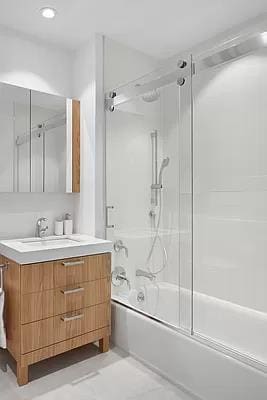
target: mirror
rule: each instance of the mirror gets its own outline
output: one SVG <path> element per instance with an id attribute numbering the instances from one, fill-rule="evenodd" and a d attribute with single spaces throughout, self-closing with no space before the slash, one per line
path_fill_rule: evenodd
<path id="1" fill-rule="evenodd" d="M 80 106 L 79 101 L 22 88 L 0 82 L 0 192 L 50 192 L 59 193 L 80 191 Z"/>

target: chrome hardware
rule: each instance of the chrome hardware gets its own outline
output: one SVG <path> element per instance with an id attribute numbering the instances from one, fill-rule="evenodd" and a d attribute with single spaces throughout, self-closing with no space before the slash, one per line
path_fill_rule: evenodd
<path id="1" fill-rule="evenodd" d="M 111 111 L 109 112 L 113 112 L 115 109 L 114 105 L 113 102 L 114 104 L 114 99 L 117 95 L 118 94 L 114 91 L 110 91 L 112 92 L 109 92 L 108 96 L 105 100 L 105 106 L 106 110 Z"/>
<path id="2" fill-rule="evenodd" d="M 8 263 L 4 264 L 0 264 L 0 270 L 3 271 L 8 269 Z"/>
<path id="3" fill-rule="evenodd" d="M 136 272 L 136 276 L 139 277 L 143 277 L 147 278 L 152 281 L 156 279 L 156 275 L 152 273 L 141 269 L 137 269 Z"/>
<path id="4" fill-rule="evenodd" d="M 114 228 L 114 225 L 113 224 L 109 224 L 109 210 L 112 209 L 113 211 L 114 207 L 115 206 L 106 206 L 106 228 Z"/>
<path id="5" fill-rule="evenodd" d="M 120 266 L 118 266 L 112 271 L 111 278 L 112 284 L 116 287 L 120 286 L 125 282 L 127 282 L 127 285 L 130 291 L 131 288 L 131 285 L 129 280 L 126 275 L 126 272 L 124 268 Z"/>
<path id="6" fill-rule="evenodd" d="M 182 69 L 186 67 L 187 66 L 187 62 L 184 60 L 179 60 L 177 64 L 178 68 L 181 68 Z"/>
<path id="7" fill-rule="evenodd" d="M 111 91 L 109 94 L 109 97 L 113 99 L 114 98 L 115 98 L 117 94 L 116 93 L 115 91 Z"/>
<path id="8" fill-rule="evenodd" d="M 84 316 L 84 314 L 80 314 L 76 315 L 68 317 L 61 317 L 61 319 L 63 322 L 67 322 L 83 318 Z"/>
<path id="9" fill-rule="evenodd" d="M 82 287 L 77 287 L 79 288 L 65 290 L 61 290 L 61 293 L 65 295 L 77 293 L 79 292 L 83 292 L 85 289 Z"/>
<path id="10" fill-rule="evenodd" d="M 8 267 L 8 263 L 4 264 L 0 264 L 0 290 L 2 289 L 3 291 L 4 287 L 4 269 L 5 271 Z"/>
<path id="11" fill-rule="evenodd" d="M 141 289 L 138 293 L 137 297 L 137 301 L 140 303 L 145 301 L 145 295 L 143 291 Z"/>
<path id="12" fill-rule="evenodd" d="M 158 190 L 162 189 L 162 184 L 152 184 L 151 187 L 151 189 L 155 189 L 153 190 L 157 189 Z"/>
<path id="13" fill-rule="evenodd" d="M 67 262 L 62 262 L 62 265 L 67 266 L 65 267 L 74 266 L 83 265 L 84 263 L 84 261 L 80 260 L 82 261 L 75 261 L 71 262 L 73 261 Z"/>
<path id="14" fill-rule="evenodd" d="M 42 217 L 38 219 L 36 225 L 36 236 L 42 238 L 45 236 L 48 229 L 48 225 L 47 223 L 48 219 L 44 217 Z M 45 227 L 44 224 L 44 223 L 46 223 Z"/>
<path id="15" fill-rule="evenodd" d="M 128 259 L 128 248 L 124 245 L 122 240 L 119 240 L 115 241 L 113 248 L 114 248 L 115 252 L 121 252 L 119 251 L 123 250 L 125 251 L 125 255 Z"/>
<path id="16" fill-rule="evenodd" d="M 178 86 L 183 86 L 184 85 L 186 81 L 185 78 L 181 77 L 182 78 L 178 78 L 177 83 Z"/>

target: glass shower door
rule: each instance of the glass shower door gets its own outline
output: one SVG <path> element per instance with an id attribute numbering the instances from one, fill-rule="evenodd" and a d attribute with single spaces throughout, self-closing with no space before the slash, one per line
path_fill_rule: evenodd
<path id="1" fill-rule="evenodd" d="M 267 99 L 267 81 L 266 77 L 267 51 L 266 47 L 246 56 L 216 67 L 207 69 L 196 74 L 193 81 L 194 105 L 194 329 L 195 333 L 267 365 L 267 349 L 266 345 L 267 327 L 267 293 L 266 289 L 267 275 L 267 248 L 266 244 L 267 230 L 267 117 L 266 109 Z"/>
<path id="2" fill-rule="evenodd" d="M 154 88 L 116 106 L 114 112 L 106 111 L 106 173 L 107 195 L 107 238 L 113 241 L 114 248 L 112 264 L 112 285 L 113 299 L 173 326 L 190 330 L 191 324 L 191 202 L 190 175 L 191 157 L 190 136 L 191 106 L 190 96 L 191 90 L 190 76 L 183 82 L 173 78 L 171 82 Z M 146 85 L 152 84 L 147 77 Z M 135 82 L 133 86 L 138 87 L 139 83 Z M 177 70 L 177 77 L 182 73 Z"/>

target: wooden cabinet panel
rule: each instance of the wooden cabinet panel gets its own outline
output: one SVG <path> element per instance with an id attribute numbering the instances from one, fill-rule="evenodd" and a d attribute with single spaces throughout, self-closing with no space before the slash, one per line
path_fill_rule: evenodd
<path id="1" fill-rule="evenodd" d="M 109 301 L 110 297 L 110 277 L 100 280 L 81 283 L 71 287 L 58 288 L 53 290 L 47 290 L 40 292 L 21 295 L 21 324 L 25 324 L 44 319 L 57 315 L 81 309 Z"/>
<path id="2" fill-rule="evenodd" d="M 21 323 L 24 324 L 39 320 L 48 318 L 54 315 L 54 290 L 45 290 L 47 291 L 37 292 L 38 293 L 25 294 L 21 296 Z"/>
<path id="3" fill-rule="evenodd" d="M 21 293 L 24 294 L 38 292 L 45 290 L 52 289 L 53 287 L 53 262 L 44 262 L 46 263 L 41 263 L 26 265 L 21 265 Z"/>
<path id="4" fill-rule="evenodd" d="M 25 354 L 38 349 L 84 334 L 110 325 L 110 303 L 108 302 L 76 311 L 74 312 L 61 315 L 24 325 L 21 326 L 21 353 Z"/>
<path id="5" fill-rule="evenodd" d="M 99 339 L 100 351 L 107 351 L 109 347 L 109 341 L 111 318 L 110 314 L 111 276 L 111 257 L 110 253 L 95 255 L 33 264 L 21 265 L 2 257 L 2 261 L 9 263 L 8 269 L 4 272 L 6 294 L 5 315 L 7 334 L 7 347 L 17 362 L 17 380 L 20 385 L 28 383 L 28 365 L 38 361 Z"/>
<path id="6" fill-rule="evenodd" d="M 103 254 L 99 255 L 84 257 L 54 261 L 54 284 L 56 288 L 59 287 L 71 286 L 79 283 L 89 281 L 101 279 L 110 276 L 110 271 L 111 265 L 110 254 Z"/>
<path id="7" fill-rule="evenodd" d="M 27 324 L 21 326 L 21 353 L 23 354 L 28 353 L 34 350 L 48 346 L 54 343 L 54 327 L 53 318 L 49 318 L 43 320 Z"/>
<path id="8" fill-rule="evenodd" d="M 76 311 L 75 312 L 61 315 L 54 318 L 54 323 L 55 343 L 60 342 L 85 333 L 96 330 L 109 325 L 109 303 L 104 303 L 98 305 Z"/>
<path id="9" fill-rule="evenodd" d="M 68 312 L 77 310 L 91 306 L 109 301 L 110 295 L 110 281 L 109 277 L 104 279 L 88 282 L 77 284 L 75 286 L 56 289 L 54 291 L 54 315 L 62 314 Z"/>

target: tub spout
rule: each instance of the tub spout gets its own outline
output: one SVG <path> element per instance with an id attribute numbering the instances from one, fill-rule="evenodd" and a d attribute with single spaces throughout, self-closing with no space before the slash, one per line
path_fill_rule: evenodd
<path id="1" fill-rule="evenodd" d="M 137 269 L 136 272 L 136 276 L 139 277 L 143 277 L 147 278 L 151 281 L 155 280 L 156 279 L 156 275 L 154 273 L 146 271 L 141 269 Z"/>

